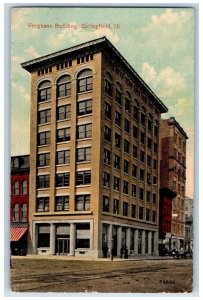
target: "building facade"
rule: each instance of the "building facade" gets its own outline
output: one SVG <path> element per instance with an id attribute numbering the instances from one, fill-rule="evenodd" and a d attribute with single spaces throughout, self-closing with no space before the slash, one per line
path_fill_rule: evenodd
<path id="1" fill-rule="evenodd" d="M 161 120 L 160 133 L 161 160 L 160 163 L 160 188 L 168 188 L 172 191 L 176 193 L 176 197 L 172 200 L 172 216 L 171 241 L 171 246 L 178 249 L 184 246 L 185 226 L 184 210 L 185 208 L 185 195 L 186 173 L 186 140 L 188 139 L 187 135 L 176 119 L 172 117 L 168 119 Z"/>
<path id="2" fill-rule="evenodd" d="M 10 215 L 10 230 L 11 254 L 15 254 L 20 255 L 26 254 L 27 250 L 27 234 L 28 228 L 29 206 L 29 155 L 23 155 L 21 156 L 17 156 L 11 157 L 11 192 Z"/>
<path id="3" fill-rule="evenodd" d="M 185 198 L 185 249 L 189 251 L 193 250 L 193 230 L 194 232 L 193 223 L 193 217 L 194 201 L 192 198 L 186 197 Z"/>
<path id="4" fill-rule="evenodd" d="M 106 249 L 114 256 L 120 256 L 120 247 L 127 247 L 129 255 L 158 254 L 159 168 L 159 129 L 161 113 L 168 111 L 164 105 L 139 76 L 110 42 L 104 37 L 23 63 L 22 67 L 31 73 L 31 97 L 30 192 L 30 211 L 29 252 L 37 254 L 68 255 L 74 255 L 84 257 L 102 257 Z"/>

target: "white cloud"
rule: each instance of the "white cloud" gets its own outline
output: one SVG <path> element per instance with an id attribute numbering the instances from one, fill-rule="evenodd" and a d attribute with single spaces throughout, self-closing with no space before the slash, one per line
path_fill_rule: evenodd
<path id="1" fill-rule="evenodd" d="M 11 12 L 11 30 L 16 31 L 18 31 L 21 25 L 26 22 L 27 18 L 29 14 L 29 10 L 26 8 L 13 8 Z"/>
<path id="2" fill-rule="evenodd" d="M 184 77 L 180 74 L 181 73 L 174 70 L 174 69 L 168 66 L 163 69 L 158 73 L 153 66 L 152 67 L 149 63 L 145 62 L 142 66 L 142 71 L 141 73 L 143 78 L 146 82 L 146 83 L 150 85 L 152 89 L 154 89 L 160 97 L 169 97 L 176 94 L 178 91 L 182 91 L 185 89 L 186 85 Z"/>
<path id="3" fill-rule="evenodd" d="M 36 58 L 40 56 L 41 55 L 37 52 L 36 51 L 33 46 L 28 47 L 30 48 L 25 49 L 25 53 L 29 55 L 29 57 L 34 58 Z"/>
<path id="4" fill-rule="evenodd" d="M 187 99 L 183 98 L 179 98 L 175 104 L 173 105 L 169 105 L 169 111 L 170 115 L 174 115 L 174 116 L 178 117 L 183 115 L 187 109 L 189 104 L 192 104 L 190 103 L 192 102 Z"/>
<path id="5" fill-rule="evenodd" d="M 166 30 L 166 33 L 170 26 L 174 31 L 174 27 L 175 25 L 175 30 L 178 31 L 186 24 L 191 17 L 192 15 L 191 10 L 179 10 L 181 11 L 170 9 L 166 9 L 164 13 L 160 15 L 152 15 L 151 20 L 151 22 L 146 25 L 146 26 L 142 28 L 142 31 L 150 31 L 155 29 L 153 28 L 158 28 L 161 30 Z"/>
<path id="6" fill-rule="evenodd" d="M 19 97 L 23 99 L 24 99 L 29 102 L 30 100 L 30 96 L 27 89 L 24 86 L 17 83 L 13 81 L 11 84 L 12 92 L 13 95 L 17 94 L 16 95 Z"/>

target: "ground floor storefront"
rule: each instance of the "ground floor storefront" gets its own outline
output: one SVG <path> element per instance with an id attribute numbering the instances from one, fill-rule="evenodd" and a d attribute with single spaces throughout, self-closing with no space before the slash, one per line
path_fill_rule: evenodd
<path id="1" fill-rule="evenodd" d="M 90 257 L 94 258 L 99 257 L 132 257 L 138 255 L 158 255 L 158 231 L 149 228 L 139 227 L 114 222 L 102 221 L 99 226 L 100 226 L 98 232 L 94 227 L 94 219 L 77 220 L 73 220 L 63 221 L 34 221 L 32 228 L 32 238 L 29 244 L 29 249 L 28 253 L 32 254 L 45 255 L 73 256 Z M 95 237 L 98 242 L 99 243 L 95 243 Z"/>

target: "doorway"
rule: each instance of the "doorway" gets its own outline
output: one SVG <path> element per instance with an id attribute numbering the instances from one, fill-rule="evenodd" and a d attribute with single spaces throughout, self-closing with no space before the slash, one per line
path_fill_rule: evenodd
<path id="1" fill-rule="evenodd" d="M 57 238 L 56 245 L 56 253 L 59 255 L 68 255 L 70 251 L 70 239 L 68 238 Z"/>

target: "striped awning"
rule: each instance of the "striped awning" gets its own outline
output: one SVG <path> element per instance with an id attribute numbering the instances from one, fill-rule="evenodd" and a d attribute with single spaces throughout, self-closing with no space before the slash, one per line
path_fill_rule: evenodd
<path id="1" fill-rule="evenodd" d="M 28 227 L 26 226 L 22 227 L 11 227 L 10 230 L 10 241 L 19 241 L 26 232 L 28 229 Z"/>

